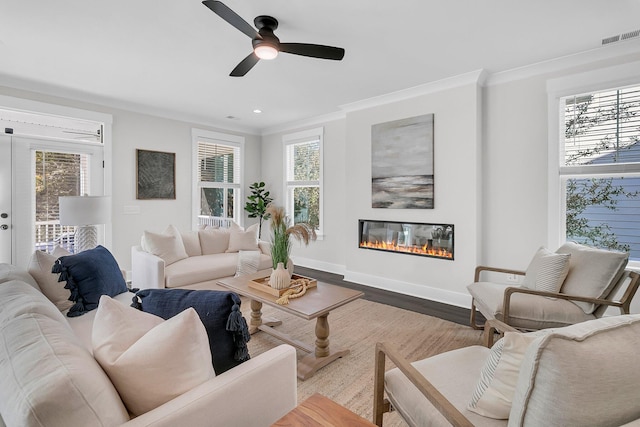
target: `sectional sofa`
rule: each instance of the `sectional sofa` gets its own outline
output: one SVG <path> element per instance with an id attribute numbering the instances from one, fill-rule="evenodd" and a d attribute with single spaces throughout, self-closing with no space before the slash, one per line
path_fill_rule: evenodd
<path id="1" fill-rule="evenodd" d="M 46 276 L 46 268 L 40 272 L 40 284 L 28 272 L 7 264 L 0 265 L 0 426 L 121 426 L 268 426 L 296 406 L 296 353 L 293 347 L 282 345 L 252 358 L 219 375 L 214 375 L 153 409 L 134 416 L 124 402 L 111 379 L 95 358 L 95 352 L 92 346 L 92 331 L 95 326 L 96 314 L 102 308 L 102 298 L 99 308 L 76 317 L 66 317 L 67 307 L 62 311 L 40 288 L 48 289 L 57 280 Z M 131 376 L 137 385 L 144 378 L 164 375 L 165 367 L 162 361 Z M 124 313 L 131 309 L 132 293 L 126 291 L 110 298 Z M 129 335 L 136 324 L 122 331 L 122 335 Z M 150 359 L 157 356 L 148 352 L 142 354 Z M 165 338 L 158 336 L 158 348 Z M 157 348 L 155 343 L 150 341 L 151 348 Z M 169 363 L 171 358 L 159 358 Z"/>

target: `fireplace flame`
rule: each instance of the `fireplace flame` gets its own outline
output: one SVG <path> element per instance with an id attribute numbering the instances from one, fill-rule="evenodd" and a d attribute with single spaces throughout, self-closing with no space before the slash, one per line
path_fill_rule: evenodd
<path id="1" fill-rule="evenodd" d="M 361 248 L 375 249 L 395 252 L 408 253 L 429 256 L 442 258 L 453 259 L 453 253 L 443 248 L 428 247 L 428 245 L 420 246 L 405 246 L 399 245 L 395 242 L 387 243 L 389 242 L 373 242 L 365 241 L 360 243 Z"/>

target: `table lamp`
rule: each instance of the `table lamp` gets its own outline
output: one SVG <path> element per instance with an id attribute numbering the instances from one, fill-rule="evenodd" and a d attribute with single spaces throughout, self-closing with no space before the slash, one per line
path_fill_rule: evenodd
<path id="1" fill-rule="evenodd" d="M 59 217 L 61 225 L 77 227 L 74 237 L 74 252 L 76 253 L 97 247 L 98 242 L 98 231 L 96 225 L 106 224 L 111 221 L 111 197 L 107 196 L 65 196 L 59 198 Z"/>

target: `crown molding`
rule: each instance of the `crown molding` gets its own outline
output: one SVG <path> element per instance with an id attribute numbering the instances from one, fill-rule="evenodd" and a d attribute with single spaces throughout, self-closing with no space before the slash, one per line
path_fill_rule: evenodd
<path id="1" fill-rule="evenodd" d="M 520 67 L 509 70 L 493 73 L 489 75 L 484 86 L 492 86 L 529 78 L 544 74 L 560 71 L 566 69 L 580 66 L 599 61 L 636 53 L 640 55 L 640 40 L 636 39 L 631 39 L 615 44 L 602 46 L 589 50 Z"/>
<path id="2" fill-rule="evenodd" d="M 340 108 L 347 113 L 411 99 L 420 96 L 471 84 L 483 85 L 486 78 L 486 71 L 482 69 L 478 70 L 413 87 L 366 99 L 352 103 L 341 105 Z"/>
<path id="3" fill-rule="evenodd" d="M 82 102 L 98 106 L 117 109 L 167 119 L 181 121 L 196 125 L 211 127 L 223 130 L 260 136 L 260 130 L 257 128 L 239 125 L 234 123 L 218 121 L 209 119 L 203 116 L 196 116 L 169 109 L 151 107 L 136 103 L 129 102 L 113 98 L 93 94 L 59 86 L 47 84 L 30 80 L 20 79 L 4 75 L 0 75 L 0 85 L 10 89 L 14 89 L 26 91 L 38 95 L 43 95 L 62 98 L 75 101 Z"/>
<path id="4" fill-rule="evenodd" d="M 261 136 L 265 136 L 280 133 L 287 132 L 298 129 L 313 126 L 320 125 L 329 122 L 344 119 L 346 116 L 345 112 L 342 111 L 338 112 L 330 113 L 284 124 L 266 128 L 263 129 Z"/>

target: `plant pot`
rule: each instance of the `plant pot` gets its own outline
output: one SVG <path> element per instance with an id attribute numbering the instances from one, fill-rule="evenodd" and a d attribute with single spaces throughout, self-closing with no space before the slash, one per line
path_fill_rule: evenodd
<path id="1" fill-rule="evenodd" d="M 284 264 L 281 262 L 277 264 L 277 268 L 273 270 L 270 277 L 269 284 L 272 288 L 277 289 L 284 289 L 290 287 L 290 281 L 291 277 L 288 271 L 284 268 Z"/>
<path id="2" fill-rule="evenodd" d="M 288 271 L 290 279 L 293 275 L 294 271 L 294 264 L 291 258 L 288 258 L 286 268 L 287 272 Z"/>

